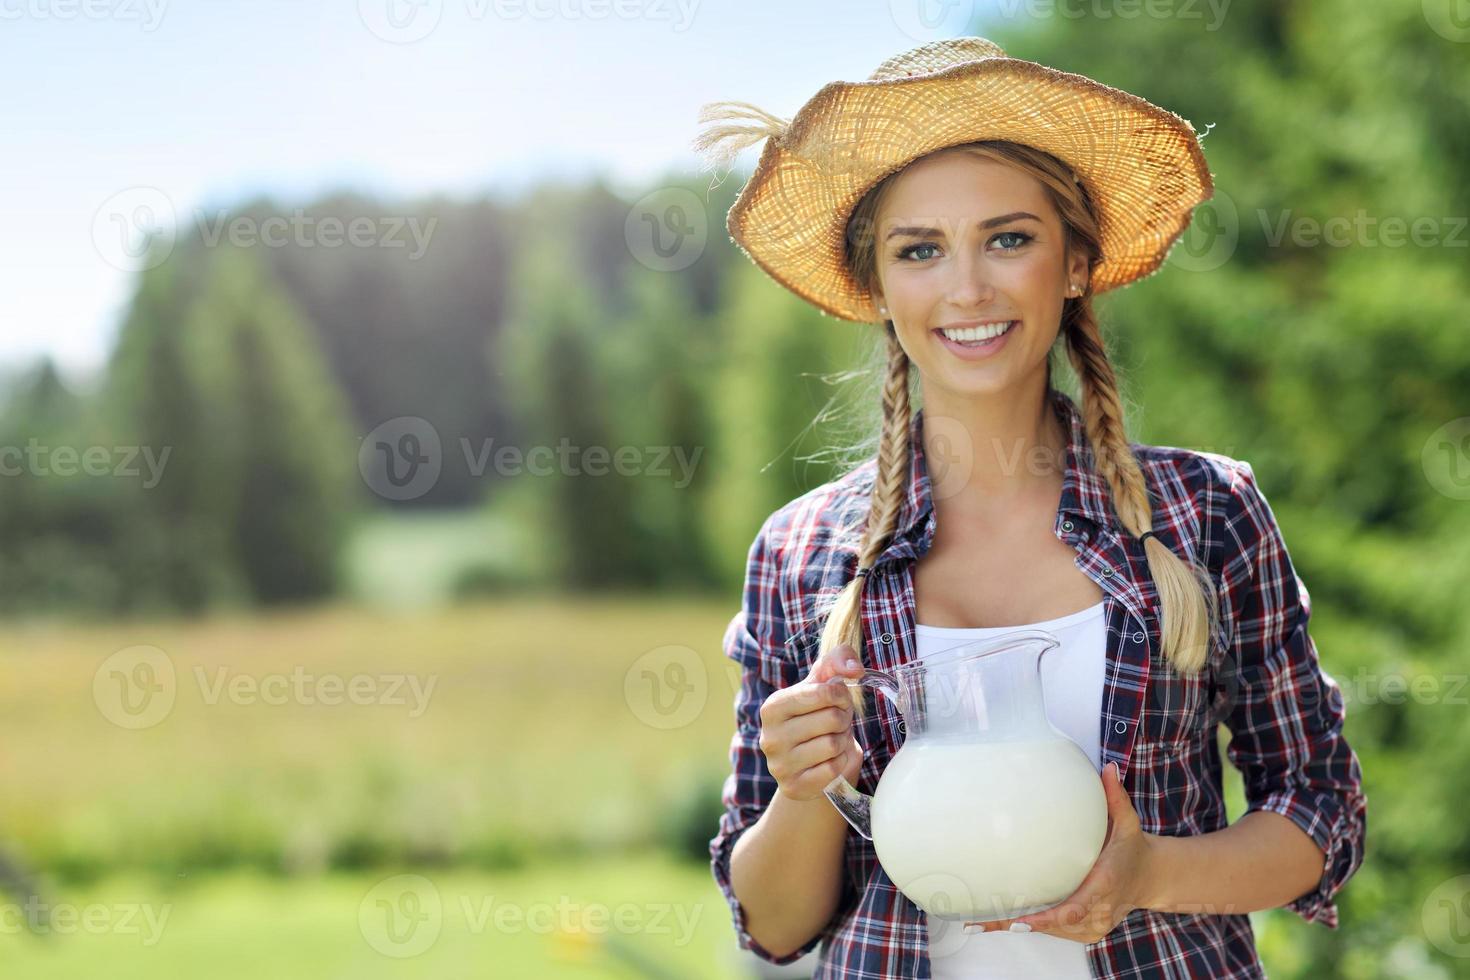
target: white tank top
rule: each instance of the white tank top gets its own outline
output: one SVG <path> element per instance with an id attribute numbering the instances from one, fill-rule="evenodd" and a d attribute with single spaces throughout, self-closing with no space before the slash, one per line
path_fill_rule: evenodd
<path id="1" fill-rule="evenodd" d="M 1084 750 L 1101 778 L 1100 722 L 1106 647 L 1105 604 L 1100 602 L 1089 608 L 1063 617 L 1027 625 L 987 628 L 950 628 L 916 625 L 917 656 L 921 658 L 963 643 L 1025 629 L 1043 629 L 1057 637 L 1061 646 L 1042 655 L 1041 673 L 1048 720 Z M 1032 977 L 1050 980 L 1090 980 L 1092 975 L 1085 944 L 1041 933 L 981 932 L 963 933 L 963 923 L 929 918 L 929 948 L 933 980 Z"/>

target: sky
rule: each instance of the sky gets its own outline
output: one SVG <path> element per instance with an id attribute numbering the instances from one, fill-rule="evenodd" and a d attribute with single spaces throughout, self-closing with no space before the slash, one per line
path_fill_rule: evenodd
<path id="1" fill-rule="evenodd" d="M 104 364 L 137 280 L 139 229 L 188 226 L 262 193 L 289 210 L 336 190 L 355 190 L 392 202 L 439 194 L 459 199 L 511 195 L 542 179 L 602 176 L 629 192 L 671 172 L 699 173 L 702 163 L 689 148 L 701 104 L 722 99 L 746 100 L 787 117 L 828 80 L 864 78 L 885 58 L 929 40 L 975 32 L 977 4 L 954 0 L 147 0 L 0 0 L 0 210 L 11 226 L 0 239 L 0 369 L 14 370 L 48 354 L 74 379 L 92 375 Z M 737 171 L 753 166 L 758 146 L 736 160 Z"/>

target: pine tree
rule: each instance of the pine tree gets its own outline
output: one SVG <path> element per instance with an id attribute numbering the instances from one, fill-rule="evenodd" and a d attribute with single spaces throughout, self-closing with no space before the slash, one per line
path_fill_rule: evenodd
<path id="1" fill-rule="evenodd" d="M 206 280 L 186 319 L 190 358 L 198 365 L 201 387 L 209 393 L 207 417 L 214 497 L 225 540 L 253 598 L 266 603 L 311 599 L 332 595 L 337 585 L 337 561 L 361 486 L 354 483 L 357 444 L 351 439 L 344 400 L 328 372 L 307 321 L 289 301 L 253 250 L 223 246 L 212 255 Z"/>
<path id="2" fill-rule="evenodd" d="M 535 485 L 537 492 L 524 497 L 533 511 L 526 519 L 543 529 L 546 553 L 536 559 L 562 587 L 582 591 L 615 584 L 651 582 L 657 577 L 656 562 L 645 547 L 647 536 L 634 521 L 633 484 L 617 476 L 609 457 L 600 464 L 606 473 L 589 473 L 587 450 L 612 451 L 619 443 L 619 430 L 607 407 L 616 400 L 615 381 L 599 362 L 598 332 L 607 328 L 608 318 L 598 307 L 592 292 L 567 266 L 567 253 L 554 230 L 525 243 L 516 273 L 517 300 L 492 351 L 493 368 L 503 380 L 505 399 L 516 422 L 517 445 L 524 451 L 551 449 L 554 461 L 550 475 L 526 471 L 509 478 Z M 558 447 L 566 440 L 566 467 Z"/>
<path id="3" fill-rule="evenodd" d="M 130 547 L 119 549 L 119 561 L 132 572 L 124 578 L 130 608 L 161 604 L 194 613 L 237 591 L 239 586 L 224 532 L 225 518 L 217 491 L 217 453 L 221 448 L 209 429 L 209 398 L 189 358 L 184 310 L 196 286 L 197 260 L 186 251 L 176 250 L 169 260 L 141 272 L 136 292 L 109 363 L 104 403 L 114 444 L 131 446 L 164 461 L 162 478 L 152 488 L 136 483 L 118 486 L 119 504 L 126 515 Z"/>

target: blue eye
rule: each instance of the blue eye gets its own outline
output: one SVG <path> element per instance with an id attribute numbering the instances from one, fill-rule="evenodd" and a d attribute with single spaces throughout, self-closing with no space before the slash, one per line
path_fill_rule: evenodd
<path id="1" fill-rule="evenodd" d="M 1002 246 L 1003 250 L 1009 251 L 1013 251 L 1017 250 L 1031 240 L 1033 237 L 1022 232 L 1008 231 L 995 236 L 996 240 L 1004 238 L 1015 238 L 1020 240 L 1015 246 L 1009 247 Z"/>
<path id="2" fill-rule="evenodd" d="M 938 249 L 934 243 L 924 242 L 904 247 L 897 252 L 897 257 L 902 260 L 907 259 L 917 251 L 923 249 Z M 920 261 L 924 261 L 921 257 Z"/>

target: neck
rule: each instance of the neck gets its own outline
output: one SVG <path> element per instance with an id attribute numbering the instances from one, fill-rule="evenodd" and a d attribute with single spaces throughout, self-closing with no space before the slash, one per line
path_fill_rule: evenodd
<path id="1" fill-rule="evenodd" d="M 1067 434 L 1052 408 L 1046 378 L 1039 373 L 1023 387 L 982 394 L 924 390 L 923 446 L 936 515 L 948 512 L 965 519 L 1012 514 L 1034 507 L 1054 509 L 1063 480 Z"/>

